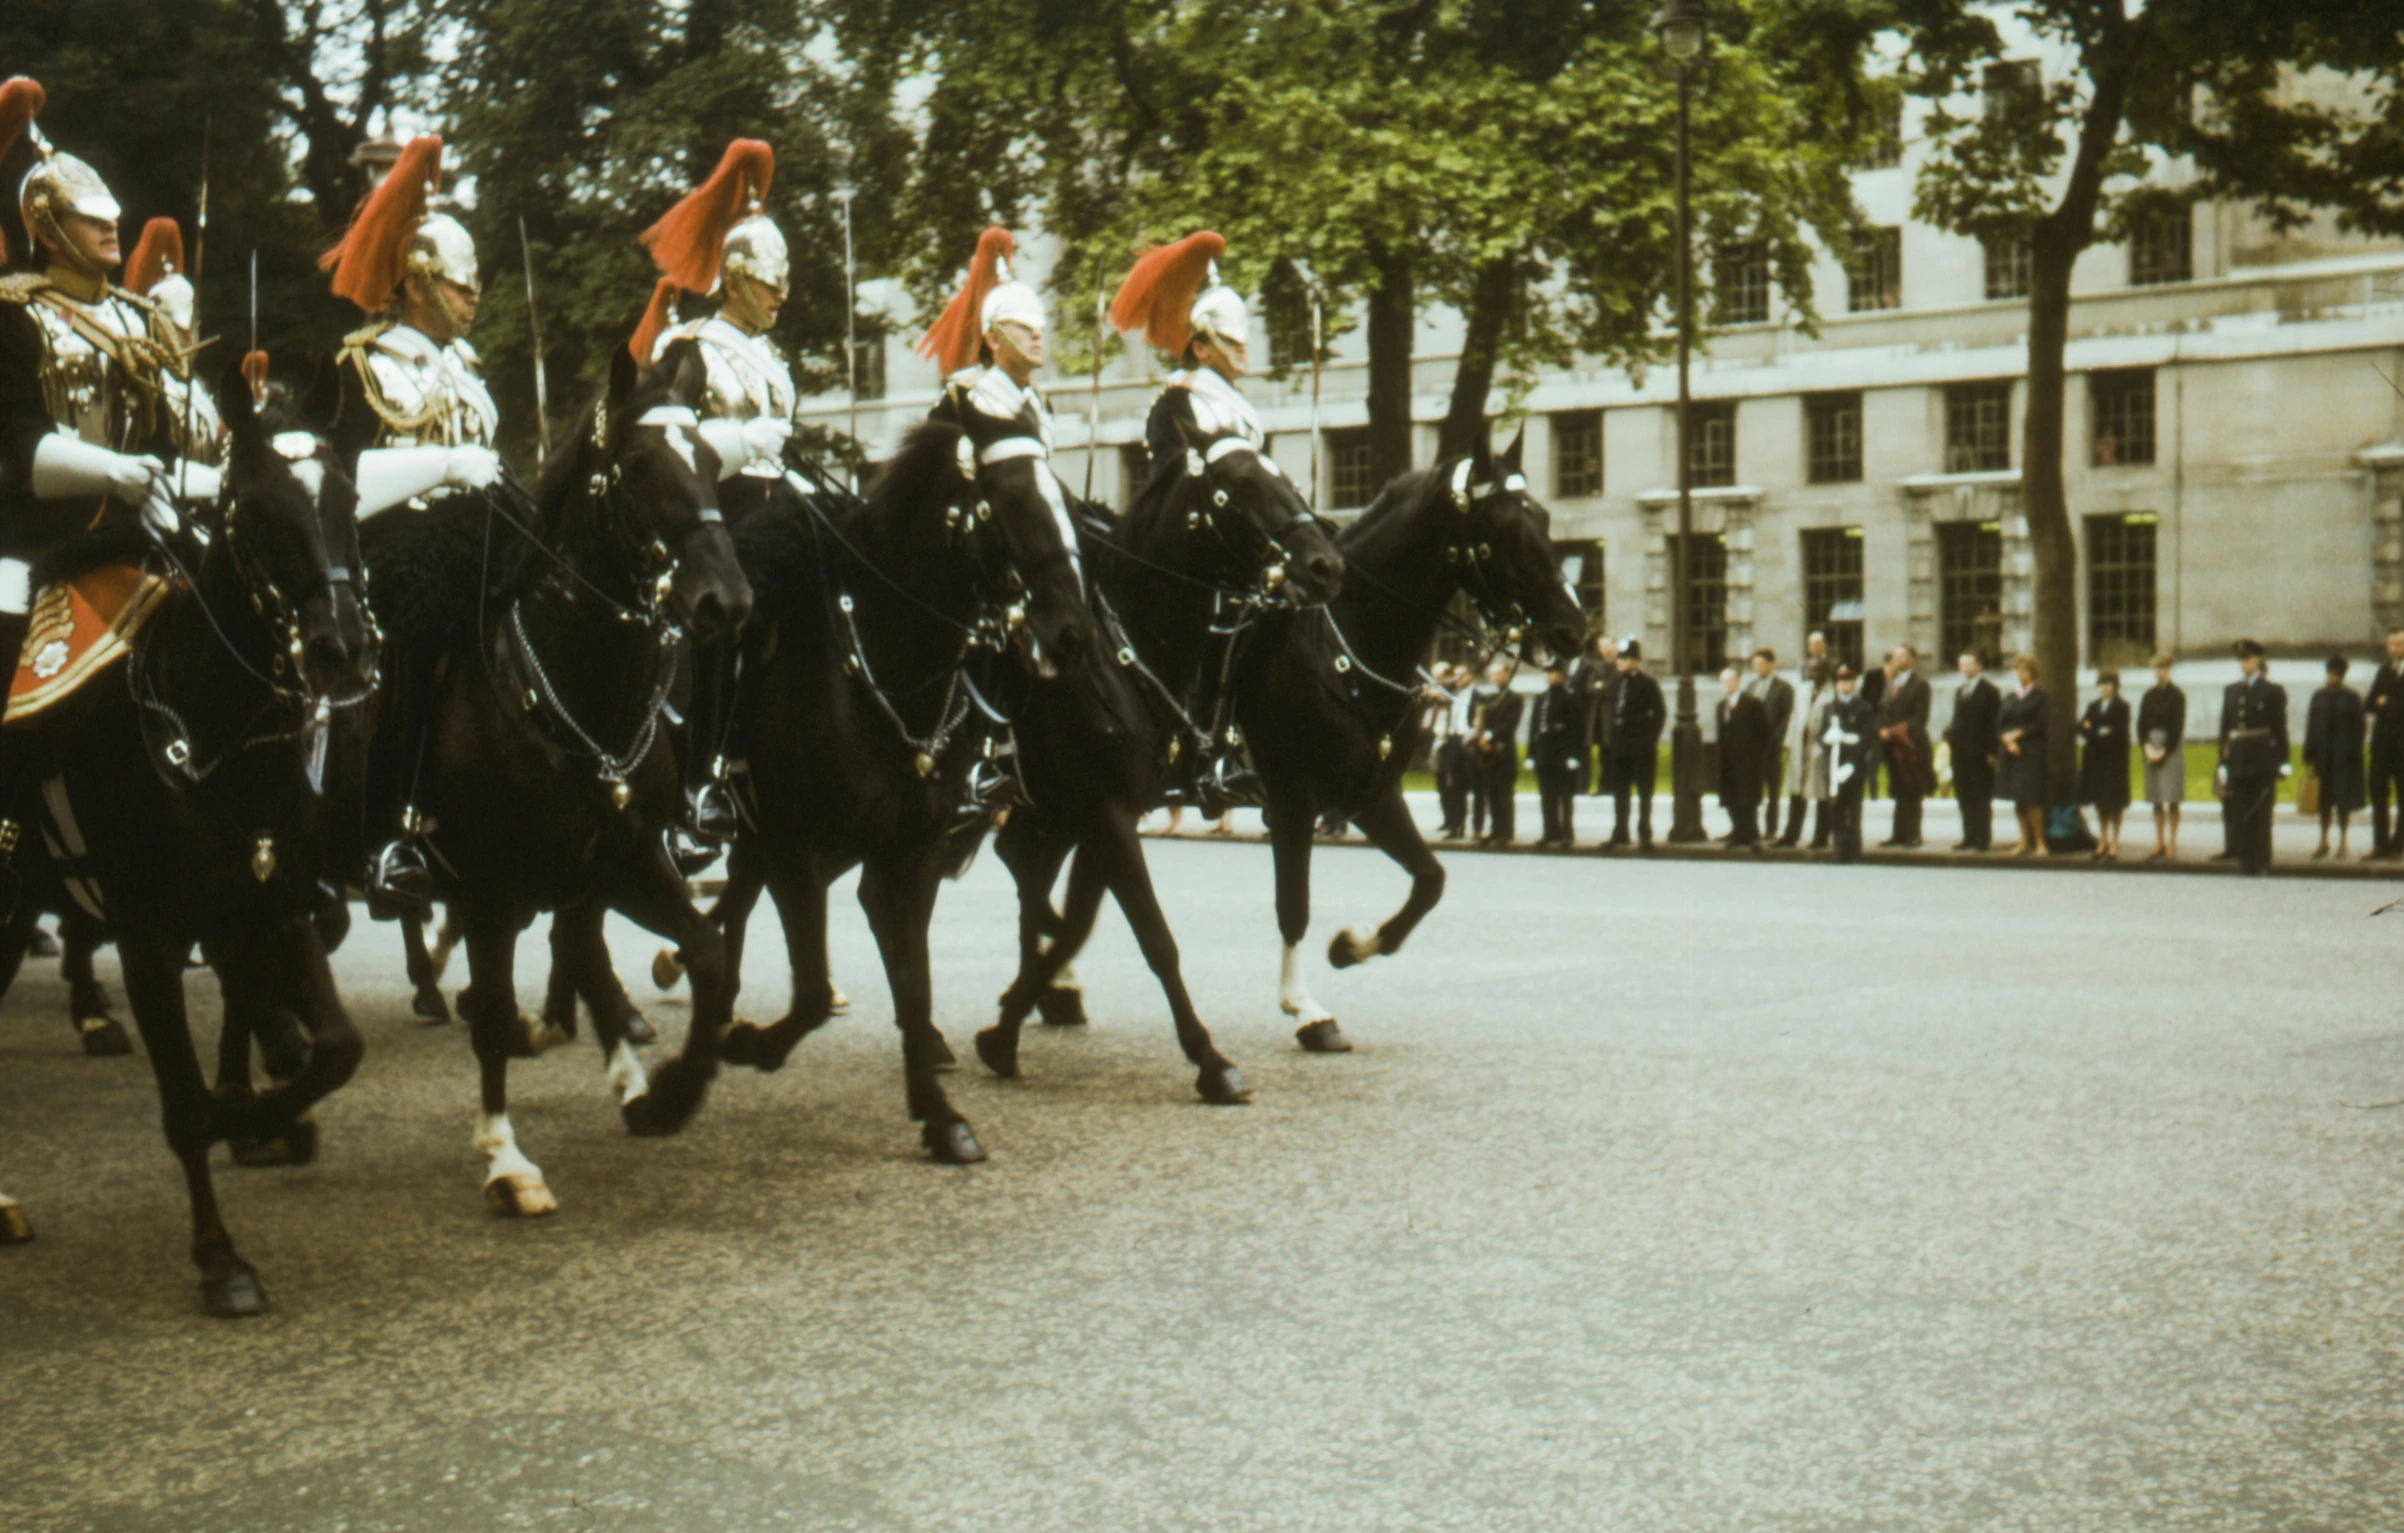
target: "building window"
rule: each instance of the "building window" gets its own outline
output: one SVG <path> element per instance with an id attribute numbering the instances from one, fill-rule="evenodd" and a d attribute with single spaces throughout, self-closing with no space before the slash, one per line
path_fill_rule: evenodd
<path id="1" fill-rule="evenodd" d="M 1325 432 L 1325 458 L 1330 506 L 1335 509 L 1363 509 L 1370 504 L 1376 487 L 1372 482 L 1372 455 L 1369 428 L 1359 427 Z"/>
<path id="2" fill-rule="evenodd" d="M 1983 77 L 1982 112 L 1988 121 L 2025 121 L 2039 103 L 2042 95 L 2042 75 L 2035 61 L 2005 61 L 1986 66 Z"/>
<path id="3" fill-rule="evenodd" d="M 1760 242 L 1743 242 L 1720 246 L 1713 261 L 1716 323 L 1727 325 L 1767 323 L 1771 316 L 1771 273 L 1767 250 Z"/>
<path id="4" fill-rule="evenodd" d="M 2155 463 L 2155 374 L 2151 368 L 2091 372 L 2088 386 L 2093 408 L 2093 462 L 2095 466 L 2140 465 Z"/>
<path id="5" fill-rule="evenodd" d="M 1736 401 L 1691 401 L 1689 421 L 1690 486 L 1697 488 L 1724 487 L 1736 484 Z"/>
<path id="6" fill-rule="evenodd" d="M 1863 159 L 1855 168 L 1864 171 L 1894 168 L 1901 163 L 1903 140 L 1902 126 L 1903 104 L 1902 95 L 1898 92 L 1873 109 L 1878 115 L 1878 123 Z"/>
<path id="7" fill-rule="evenodd" d="M 2159 285 L 2192 281 L 2193 226 L 2191 208 L 2182 208 L 2172 213 L 2138 221 L 2131 230 L 2129 279 L 2132 285 Z"/>
<path id="8" fill-rule="evenodd" d="M 1955 385 L 1946 390 L 1946 450 L 1944 471 L 1951 474 L 2010 470 L 2010 415 L 2013 387 L 2009 382 Z"/>
<path id="9" fill-rule="evenodd" d="M 1131 508 L 1136 499 L 1148 485 L 1151 472 L 1151 461 L 1148 446 L 1142 442 L 1131 442 L 1119 445 L 1117 449 L 1122 486 L 1121 505 Z"/>
<path id="10" fill-rule="evenodd" d="M 1962 653 L 1977 653 L 1984 665 L 1994 667 L 2002 664 L 2002 542 L 2000 522 L 1945 522 L 1936 525 L 1938 566 L 1940 667 L 1949 667 Z"/>
<path id="11" fill-rule="evenodd" d="M 1553 495 L 1561 499 L 1591 497 L 1603 494 L 1603 437 L 1602 412 L 1592 410 L 1552 414 L 1550 419 L 1553 445 Z"/>
<path id="12" fill-rule="evenodd" d="M 852 343 L 851 382 L 858 399 L 865 401 L 881 400 L 885 397 L 887 385 L 885 335 L 881 328 L 863 323 L 858 325 Z"/>
<path id="13" fill-rule="evenodd" d="M 1807 427 L 1807 477 L 1810 483 L 1849 483 L 1862 481 L 1862 395 L 1858 390 L 1808 395 L 1804 399 Z"/>
<path id="14" fill-rule="evenodd" d="M 1688 565 L 1686 615 L 1688 643 L 1686 658 L 1689 674 L 1718 671 L 1725 662 L 1727 641 L 1726 601 L 1727 551 L 1721 533 L 1695 533 L 1687 544 Z M 1674 533 L 1667 539 L 1674 552 L 1678 540 Z"/>
<path id="15" fill-rule="evenodd" d="M 1901 298 L 1901 268 L 1900 227 L 1884 227 L 1867 231 L 1848 274 L 1848 310 L 1855 313 L 1899 308 Z"/>
<path id="16" fill-rule="evenodd" d="M 1816 632 L 1825 636 L 1832 660 L 1860 668 L 1863 662 L 1864 625 L 1863 530 L 1857 526 L 1805 530 L 1802 534 L 1803 596 L 1806 641 L 1802 651 L 1808 656 L 1808 634 Z"/>
<path id="17" fill-rule="evenodd" d="M 2088 648 L 2092 665 L 2141 667 L 2156 648 L 2156 517 L 2149 512 L 2087 517 L 2088 609 Z"/>
<path id="18" fill-rule="evenodd" d="M 1311 313 L 1308 287 L 1290 262 L 1281 259 L 1273 265 L 1261 284 L 1260 301 L 1263 328 L 1266 332 L 1269 370 L 1279 373 L 1296 366 L 1307 367 L 1311 360 Z"/>
<path id="19" fill-rule="evenodd" d="M 1574 595 L 1591 631 L 1601 631 L 1605 618 L 1605 570 L 1604 547 L 1600 539 L 1554 543 L 1563 583 Z"/>
<path id="20" fill-rule="evenodd" d="M 2029 296 L 2033 266 L 2030 242 L 2025 234 L 2007 236 L 1986 236 L 1982 242 L 1984 250 L 1984 293 L 1988 300 L 2024 299 Z"/>

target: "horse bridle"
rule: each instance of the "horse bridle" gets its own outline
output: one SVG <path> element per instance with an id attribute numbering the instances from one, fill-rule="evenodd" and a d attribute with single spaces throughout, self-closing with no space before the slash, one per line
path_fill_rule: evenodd
<path id="1" fill-rule="evenodd" d="M 1447 540 L 1446 561 L 1462 570 L 1461 588 L 1469 594 L 1483 624 L 1505 636 L 1505 647 L 1515 649 L 1523 642 L 1530 617 L 1522 600 L 1516 596 L 1505 598 L 1495 591 L 1491 566 L 1495 557 L 1490 542 L 1470 540 L 1465 526 L 1464 535 Z M 1507 495 L 1525 495 L 1526 476 L 1515 471 L 1479 486 L 1473 483 L 1473 461 L 1463 457 L 1455 467 L 1448 482 L 1448 495 L 1465 519 L 1476 505 Z"/>
<path id="2" fill-rule="evenodd" d="M 609 404 L 606 399 L 596 405 L 590 443 L 602 462 L 588 477 L 587 487 L 601 518 L 635 575 L 637 609 L 644 622 L 657 624 L 662 601 L 672 587 L 689 540 L 711 526 L 724 526 L 723 511 L 714 504 L 701 505 L 668 529 L 639 523 L 630 511 L 618 454 L 609 451 Z M 652 425 L 670 433 L 699 426 L 699 412 L 687 406 L 655 403 L 634 419 L 629 429 Z"/>
<path id="3" fill-rule="evenodd" d="M 1207 527 L 1227 548 L 1244 558 L 1222 515 L 1233 505 L 1228 488 L 1211 480 L 1210 467 L 1238 453 L 1250 453 L 1265 472 L 1283 478 L 1283 471 L 1248 438 L 1238 434 L 1219 438 L 1206 449 L 1187 447 L 1183 476 L 1203 484 L 1209 493 L 1187 512 L 1187 525 L 1192 531 Z M 1306 507 L 1272 528 L 1259 528 L 1241 518 L 1236 519 L 1245 532 L 1260 539 L 1248 560 L 1258 569 L 1258 586 L 1246 594 L 1248 600 L 1263 607 L 1290 604 L 1291 598 L 1282 594 L 1286 584 L 1286 562 L 1293 554 L 1287 538 L 1305 524 L 1321 525 L 1313 512 Z"/>

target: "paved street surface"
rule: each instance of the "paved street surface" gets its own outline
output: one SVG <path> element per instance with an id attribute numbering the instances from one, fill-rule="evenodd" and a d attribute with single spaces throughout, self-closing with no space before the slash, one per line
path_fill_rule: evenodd
<path id="1" fill-rule="evenodd" d="M 389 928 L 361 927 L 338 962 L 372 1047 L 358 1080 L 323 1111 L 325 1154 L 309 1169 L 221 1173 L 231 1219 L 276 1308 L 232 1325 L 199 1316 L 180 1192 L 143 1062 L 77 1056 L 46 964 L 0 1014 L 0 1185 L 25 1200 L 41 1238 L 0 1253 L 0 1523 L 17 1533 L 856 1529 L 2373 1529 L 2404 1519 L 2404 1064 L 2395 979 L 2404 915 L 2366 920 L 2376 887 L 2324 881 L 2029 879 L 1938 869 L 1454 857 L 1448 901 L 1406 954 L 1312 982 L 1363 1046 L 1345 1059 L 1301 1055 L 1277 1013 L 1268 857 L 1259 847 L 1150 842 L 1202 1010 L 1259 1092 L 1243 1109 L 1197 1103 L 1155 989 L 1114 913 L 1085 964 L 1095 1028 L 1030 1035 L 1024 1082 L 948 1077 L 995 1158 L 970 1170 L 927 1165 L 905 1120 L 883 985 L 847 882 L 836 904 L 836 971 L 858 1004 L 775 1077 L 729 1077 L 682 1139 L 628 1140 L 586 1045 L 517 1068 L 516 1124 L 564 1208 L 525 1225 L 487 1215 L 469 1142 L 474 1072 L 462 1032 L 412 1026 Z M 1012 953 L 1006 880 L 989 856 L 943 898 L 938 927 L 938 1017 L 964 1058 Z M 1399 902 L 1400 878 L 1356 846 L 1322 851 L 1314 944 Z M 771 920 L 756 924 L 747 1013 L 774 1016 L 786 987 Z M 616 934 L 631 979 L 652 944 Z"/>

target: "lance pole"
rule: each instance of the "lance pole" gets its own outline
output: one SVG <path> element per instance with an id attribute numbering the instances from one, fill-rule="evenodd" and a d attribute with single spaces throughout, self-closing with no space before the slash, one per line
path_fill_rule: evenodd
<path id="1" fill-rule="evenodd" d="M 538 455 L 546 463 L 550 455 L 548 432 L 547 383 L 543 348 L 536 299 L 535 281 L 530 242 L 522 213 L 517 220 L 520 237 L 532 351 L 533 381 L 537 415 Z"/>
<path id="2" fill-rule="evenodd" d="M 852 215 L 853 191 L 847 187 L 834 193 L 842 208 L 844 243 L 844 267 L 846 302 L 847 433 L 851 440 L 853 465 L 850 469 L 853 490 L 858 491 L 860 479 L 857 463 L 864 455 L 860 450 L 858 421 L 859 393 L 858 367 L 859 357 L 856 329 L 856 267 Z"/>
<path id="3" fill-rule="evenodd" d="M 1096 272 L 1093 354 L 1088 420 L 1088 449 L 1085 473 L 1084 498 L 1089 501 L 1093 498 L 1095 466 L 1100 450 L 1098 428 L 1104 358 L 1107 334 L 1106 281 L 1107 267 L 1098 261 Z"/>
<path id="4" fill-rule="evenodd" d="M 201 333 L 201 290 L 208 218 L 209 163 L 213 128 L 213 114 L 205 116 L 194 246 L 189 279 L 193 289 L 192 319 L 186 358 L 183 434 L 177 455 L 177 500 L 184 503 L 188 493 L 188 465 L 194 451 L 195 395 L 198 388 L 197 359 Z"/>
<path id="5" fill-rule="evenodd" d="M 1323 347 L 1323 294 L 1314 273 L 1309 284 L 1311 311 L 1311 360 L 1312 370 L 1310 424 L 1310 506 L 1315 512 L 1320 506 L 1321 452 L 1320 413 Z"/>

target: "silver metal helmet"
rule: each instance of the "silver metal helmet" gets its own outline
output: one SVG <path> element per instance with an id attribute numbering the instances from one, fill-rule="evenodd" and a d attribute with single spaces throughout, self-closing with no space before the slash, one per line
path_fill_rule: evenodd
<path id="1" fill-rule="evenodd" d="M 996 259 L 996 274 L 1001 280 L 984 296 L 980 311 L 980 330 L 989 334 L 996 325 L 1004 321 L 1016 322 L 1039 336 L 1046 330 L 1047 316 L 1041 297 L 1032 286 L 1015 278 L 1011 271 L 1007 257 Z"/>
<path id="2" fill-rule="evenodd" d="M 446 213 L 434 212 L 423 219 L 410 236 L 407 247 L 407 270 L 449 280 L 480 294 L 481 287 L 479 267 L 472 238 L 462 225 Z"/>
<path id="3" fill-rule="evenodd" d="M 1214 260 L 1210 266 L 1206 282 L 1194 300 L 1190 313 L 1191 328 L 1224 343 L 1247 345 L 1249 340 L 1248 311 L 1242 295 L 1222 283 Z"/>
<path id="4" fill-rule="evenodd" d="M 753 213 L 734 226 L 727 235 L 721 267 L 722 273 L 742 273 L 782 294 L 789 285 L 789 252 L 786 240 L 774 222 L 760 212 L 755 200 Z"/>
<path id="5" fill-rule="evenodd" d="M 110 189 L 94 169 L 77 157 L 56 151 L 36 126 L 28 124 L 27 131 L 40 156 L 21 184 L 19 198 L 22 217 L 36 240 L 56 250 L 70 266 L 87 276 L 105 276 L 105 270 L 81 255 L 68 237 L 59 219 L 68 212 L 115 223 L 123 212 Z"/>

